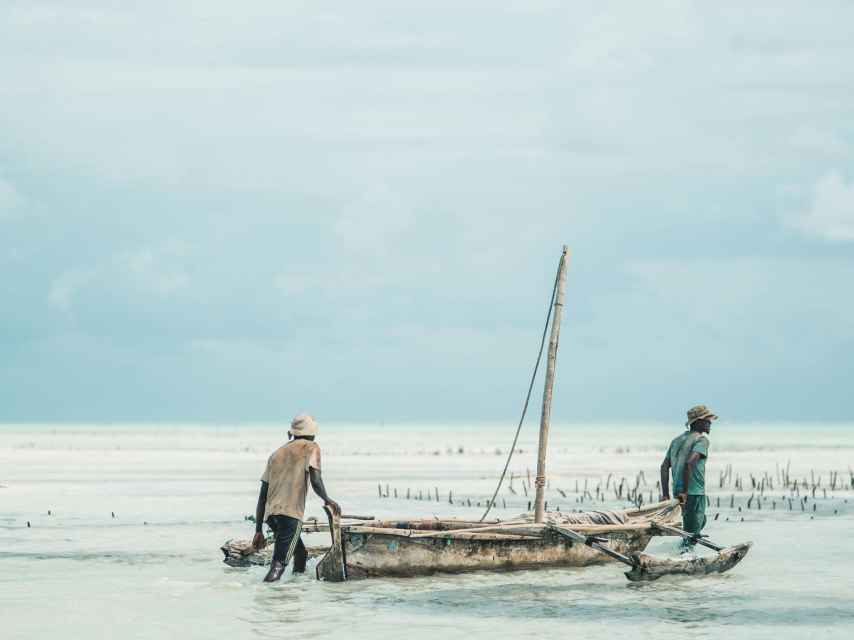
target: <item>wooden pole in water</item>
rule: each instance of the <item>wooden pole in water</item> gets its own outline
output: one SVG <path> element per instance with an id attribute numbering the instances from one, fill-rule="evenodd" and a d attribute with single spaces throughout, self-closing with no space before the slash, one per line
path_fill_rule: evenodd
<path id="1" fill-rule="evenodd" d="M 537 473 L 535 481 L 536 487 L 535 510 L 535 524 L 544 522 L 545 481 L 545 467 L 554 377 L 562 313 L 564 303 L 566 279 L 566 266 L 569 254 L 568 248 L 564 245 L 559 265 L 557 277 L 557 290 L 554 302 L 550 337 L 547 360 L 540 426 L 537 469 Z"/>

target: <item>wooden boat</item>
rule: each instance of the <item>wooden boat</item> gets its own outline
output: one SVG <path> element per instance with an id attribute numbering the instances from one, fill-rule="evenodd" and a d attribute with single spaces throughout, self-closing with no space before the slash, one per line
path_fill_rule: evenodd
<path id="1" fill-rule="evenodd" d="M 440 572 L 455 573 L 477 571 L 567 567 L 581 567 L 611 561 L 608 555 L 588 545 L 566 538 L 555 527 L 571 527 L 572 531 L 606 541 L 609 548 L 624 555 L 643 551 L 653 536 L 661 534 L 657 526 L 679 523 L 681 511 L 676 500 L 648 505 L 645 509 L 578 513 L 548 512 L 543 523 L 535 523 L 533 514 L 525 514 L 513 520 L 477 522 L 458 519 L 374 520 L 339 524 L 344 570 L 347 579 L 378 577 L 412 577 Z M 238 566 L 269 563 L 271 552 L 269 548 L 259 551 L 253 549 L 249 540 L 227 542 L 222 548 L 227 565 Z M 310 520 L 304 523 L 303 532 L 326 532 L 336 527 Z M 310 556 L 326 555 L 329 548 L 310 548 Z M 318 568 L 319 577 L 330 579 L 322 561 Z"/>
<path id="2" fill-rule="evenodd" d="M 575 513 L 545 512 L 545 468 L 556 357 L 565 292 L 565 279 L 568 250 L 564 247 L 558 267 L 546 329 L 551 325 L 540 425 L 534 512 L 509 521 L 485 520 L 489 508 L 479 522 L 452 519 L 344 520 L 327 508 L 328 524 L 306 522 L 303 531 L 329 531 L 332 544 L 326 549 L 311 549 L 309 555 L 324 553 L 317 565 L 317 578 L 330 581 L 389 576 L 416 576 L 436 573 L 588 566 L 613 559 L 631 567 L 626 576 L 631 580 L 651 580 L 671 574 L 696 575 L 725 571 L 741 561 L 750 547 L 749 543 L 725 549 L 675 527 L 680 522 L 681 508 L 676 500 L 649 505 L 645 509 Z M 642 553 L 654 535 L 677 535 L 718 551 L 714 559 L 662 560 Z M 253 550 L 250 541 L 229 541 L 222 547 L 227 565 L 239 566 L 269 563 L 270 552 Z M 493 505 L 510 461 L 509 456 L 496 491 L 488 505 Z M 535 367 L 528 398 L 537 373 Z M 545 343 L 545 329 L 540 354 Z M 524 409 L 517 433 L 524 419 Z M 515 450 L 515 439 L 509 455 Z"/>
<path id="3" fill-rule="evenodd" d="M 747 542 L 724 548 L 717 547 L 718 553 L 712 556 L 695 556 L 680 560 L 662 558 L 641 553 L 632 554 L 633 567 L 625 574 L 630 581 L 650 581 L 666 576 L 682 575 L 687 576 L 698 576 L 725 572 L 738 564 L 747 554 L 753 543 Z"/>

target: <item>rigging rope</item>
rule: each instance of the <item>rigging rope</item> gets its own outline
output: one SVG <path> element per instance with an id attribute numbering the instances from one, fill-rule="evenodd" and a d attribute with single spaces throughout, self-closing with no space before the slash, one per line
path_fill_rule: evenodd
<path id="1" fill-rule="evenodd" d="M 554 283 L 544 328 L 538 353 L 521 415 L 511 447 L 500 478 L 491 499 L 488 502 L 486 510 L 479 520 L 482 523 L 491 510 L 495 503 L 496 498 L 506 475 L 510 462 L 515 451 L 518 439 L 527 411 L 533 387 L 535 382 L 542 356 L 545 344 L 557 290 L 560 271 L 560 264 L 559 264 Z"/>

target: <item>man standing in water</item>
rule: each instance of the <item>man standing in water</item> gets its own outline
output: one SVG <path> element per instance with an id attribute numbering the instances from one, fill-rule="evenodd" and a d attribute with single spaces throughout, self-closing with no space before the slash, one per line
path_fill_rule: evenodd
<path id="1" fill-rule="evenodd" d="M 340 506 L 327 495 L 321 476 L 320 466 L 320 447 L 314 442 L 317 431 L 317 424 L 311 416 L 301 414 L 294 418 L 288 433 L 290 441 L 275 451 L 269 458 L 261 480 L 261 487 L 256 509 L 256 531 L 252 545 L 257 549 L 264 548 L 267 544 L 261 528 L 265 520 L 276 536 L 272 565 L 263 581 L 274 582 L 280 579 L 290 559 L 294 558 L 294 573 L 301 573 L 305 571 L 307 556 L 305 547 L 300 537 L 305 506 L 307 487 L 309 480 L 315 493 L 334 511 L 340 514 Z"/>
<path id="2" fill-rule="evenodd" d="M 662 495 L 664 499 L 670 499 L 669 480 L 669 472 L 672 471 L 673 491 L 682 504 L 683 516 L 683 529 L 690 533 L 699 534 L 706 524 L 705 465 L 708 454 L 709 440 L 706 434 L 710 434 L 711 422 L 719 418 L 704 405 L 697 405 L 688 410 L 686 426 L 690 429 L 674 439 L 671 443 L 661 466 L 661 479 Z M 689 550 L 694 544 L 689 542 L 686 546 Z"/>

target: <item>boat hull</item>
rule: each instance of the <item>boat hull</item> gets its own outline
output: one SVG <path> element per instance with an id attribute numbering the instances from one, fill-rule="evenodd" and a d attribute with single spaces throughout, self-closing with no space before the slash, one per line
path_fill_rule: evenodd
<path id="1" fill-rule="evenodd" d="M 349 579 L 376 577 L 407 577 L 428 575 L 436 573 L 458 573 L 476 571 L 500 571 L 568 567 L 581 567 L 613 561 L 608 556 L 585 545 L 576 543 L 550 532 L 539 538 L 522 538 L 518 536 L 497 536 L 493 539 L 452 537 L 410 537 L 391 534 L 350 532 L 344 531 L 345 560 Z M 623 554 L 644 551 L 651 538 L 651 534 L 642 529 L 605 533 L 609 547 Z"/>
<path id="2" fill-rule="evenodd" d="M 654 524 L 677 524 L 680 520 L 680 507 L 676 501 L 664 501 L 633 511 L 549 514 L 548 523 L 536 524 L 528 513 L 510 521 L 477 522 L 454 519 L 426 519 L 374 520 L 357 523 L 341 524 L 337 517 L 330 517 L 329 526 L 313 520 L 304 523 L 304 532 L 333 531 L 333 541 L 341 540 L 330 548 L 309 548 L 309 557 L 321 555 L 317 577 L 328 580 L 380 577 L 405 577 L 478 571 L 505 571 L 546 568 L 581 567 L 615 561 L 610 557 L 592 547 L 559 534 L 557 525 L 567 527 L 584 536 L 595 536 L 610 549 L 626 556 L 644 551 L 653 536 L 664 535 Z M 255 550 L 250 540 L 229 540 L 222 547 L 225 563 L 235 567 L 269 564 L 272 549 Z M 334 559 L 335 570 L 326 571 Z"/>

